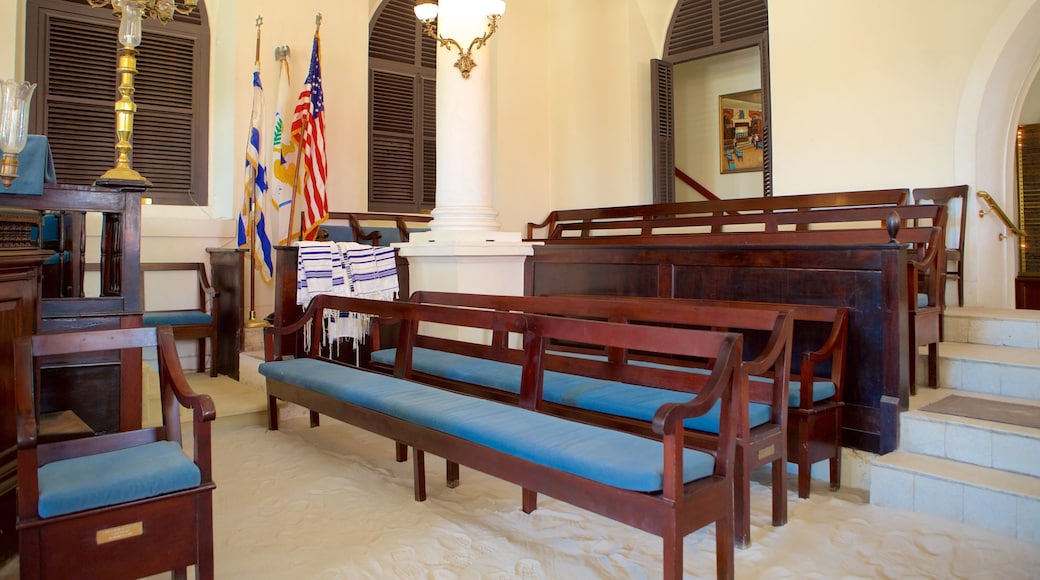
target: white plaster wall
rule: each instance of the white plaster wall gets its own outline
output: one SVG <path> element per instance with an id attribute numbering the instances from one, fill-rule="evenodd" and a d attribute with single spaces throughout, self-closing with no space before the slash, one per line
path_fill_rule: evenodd
<path id="1" fill-rule="evenodd" d="M 1033 81 L 1035 63 L 1014 25 L 1037 8 L 1038 0 L 846 0 L 788 0 L 770 3 L 774 176 L 776 194 L 898 186 L 908 187 L 966 182 L 1005 195 L 1007 163 L 998 151 L 979 168 L 985 148 L 1005 146 L 1011 140 L 986 135 L 1018 122 L 1018 111 L 1033 112 L 1024 96 Z M 675 0 L 513 0 L 489 48 L 493 56 L 494 198 L 504 230 L 513 231 L 557 208 L 650 202 L 649 59 L 660 56 Z M 205 208 L 145 207 L 144 248 L 232 244 L 233 220 L 241 204 L 243 151 L 248 116 L 256 14 L 265 16 L 262 75 L 269 95 L 273 95 L 277 71 L 272 51 L 277 44 L 290 44 L 294 91 L 298 91 L 307 67 L 316 11 L 325 15 L 322 31 L 329 165 L 329 199 L 332 210 L 365 209 L 367 184 L 367 31 L 376 0 L 313 0 L 303 5 L 266 0 L 207 0 L 212 37 L 210 164 L 210 205 Z M 0 52 L 0 76 L 21 76 L 24 0 L 0 1 Z M 996 272 L 969 271 L 975 303 L 985 303 L 1005 289 L 988 290 L 981 281 L 1008 276 L 1006 263 L 997 259 Z M 258 293 L 258 312 L 272 300 L 262 286 Z M 172 220 L 179 230 L 170 231 L 157 220 Z M 1009 51 L 1018 56 L 1001 61 Z"/>
<path id="2" fill-rule="evenodd" d="M 974 55 L 1007 1 L 947 0 L 834 2 L 826 0 L 793 0 L 770 12 L 774 184 L 777 194 L 951 184 L 954 177 L 954 137 L 960 96 Z"/>

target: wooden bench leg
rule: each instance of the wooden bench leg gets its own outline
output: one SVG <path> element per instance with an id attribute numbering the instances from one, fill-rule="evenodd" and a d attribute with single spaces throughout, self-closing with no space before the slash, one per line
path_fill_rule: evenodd
<path id="1" fill-rule="evenodd" d="M 732 580 L 735 574 L 734 555 L 734 530 L 733 519 L 727 516 L 716 521 L 716 556 L 717 578 L 721 580 L 725 579 Z"/>
<path id="2" fill-rule="evenodd" d="M 309 411 L 310 425 L 312 428 L 320 426 L 320 415 L 318 412 L 311 410 L 313 411 Z"/>
<path id="3" fill-rule="evenodd" d="M 395 460 L 398 462 L 403 462 L 407 461 L 408 457 L 408 447 L 406 444 L 399 442 L 395 442 Z"/>
<path id="4" fill-rule="evenodd" d="M 198 359 L 197 364 L 197 372 L 202 373 L 206 373 L 206 338 L 199 338 L 197 341 L 197 355 Z"/>
<path id="5" fill-rule="evenodd" d="M 460 467 L 458 463 L 451 461 L 446 461 L 446 486 L 450 489 L 457 488 L 460 484 Z"/>
<path id="6" fill-rule="evenodd" d="M 417 502 L 424 502 L 427 498 L 427 494 L 425 474 L 425 454 L 423 450 L 415 448 L 413 454 L 413 477 L 414 497 Z"/>
<path id="7" fill-rule="evenodd" d="M 750 546 L 750 483 L 749 476 L 750 468 L 743 445 L 738 444 L 735 451 L 734 474 L 734 512 L 735 516 L 734 529 L 734 538 L 736 547 L 743 549 Z"/>
<path id="8" fill-rule="evenodd" d="M 538 492 L 524 488 L 522 490 L 522 508 L 525 513 L 529 514 L 537 509 L 537 493 Z"/>
<path id="9" fill-rule="evenodd" d="M 927 373 L 928 371 L 928 386 L 935 388 L 938 388 L 938 370 L 937 363 L 938 359 L 937 348 L 937 343 L 932 343 L 928 345 Z"/>
<path id="10" fill-rule="evenodd" d="M 671 521 L 667 522 L 662 531 L 663 551 L 663 575 L 664 580 L 682 580 L 683 576 L 683 536 L 678 532 L 676 519 L 677 515 L 673 512 L 671 515 Z"/>
<path id="11" fill-rule="evenodd" d="M 187 568 L 179 568 L 172 571 L 172 576 L 173 580 L 187 580 Z"/>
<path id="12" fill-rule="evenodd" d="M 787 500 L 787 475 L 786 470 L 787 458 L 785 456 L 772 462 L 772 496 L 773 502 L 772 509 L 773 515 L 772 522 L 773 526 L 782 526 L 786 524 L 788 519 Z"/>
<path id="13" fill-rule="evenodd" d="M 278 424 L 279 420 L 278 414 L 277 397 L 272 396 L 268 396 L 268 428 L 273 431 L 279 428 Z"/>
<path id="14" fill-rule="evenodd" d="M 840 489 L 841 479 L 842 455 L 842 446 L 840 437 L 835 437 L 835 443 L 834 456 L 829 460 L 830 474 L 830 489 L 833 491 Z M 841 429 L 842 417 L 841 408 L 838 408 L 834 415 L 835 424 L 834 428 L 836 433 L 841 433 Z"/>
<path id="15" fill-rule="evenodd" d="M 217 356 L 217 336 L 215 332 L 209 337 L 211 365 L 210 376 L 212 377 L 217 377 L 218 373 Z"/>

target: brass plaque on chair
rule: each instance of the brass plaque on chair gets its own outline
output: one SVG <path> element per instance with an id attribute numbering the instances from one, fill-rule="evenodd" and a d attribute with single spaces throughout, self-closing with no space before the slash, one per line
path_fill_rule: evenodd
<path id="1" fill-rule="evenodd" d="M 775 453 L 775 445 L 770 445 L 758 451 L 758 459 L 761 460 Z"/>
<path id="2" fill-rule="evenodd" d="M 96 531 L 96 541 L 97 545 L 113 542 L 143 535 L 143 521 L 136 522 Z"/>

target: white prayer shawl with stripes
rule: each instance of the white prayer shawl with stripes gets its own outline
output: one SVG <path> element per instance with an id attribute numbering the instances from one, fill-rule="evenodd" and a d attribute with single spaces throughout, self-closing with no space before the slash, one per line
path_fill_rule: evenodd
<path id="1" fill-rule="evenodd" d="M 318 294 L 385 300 L 394 300 L 400 291 L 396 268 L 395 249 L 388 247 L 375 247 L 349 242 L 305 242 L 299 242 L 299 252 L 297 278 L 297 305 L 305 306 Z M 323 346 L 328 346 L 342 338 L 352 339 L 356 345 L 364 341 L 369 332 L 369 316 L 356 313 L 327 310 L 322 314 L 325 328 Z M 309 342 L 309 337 L 305 335 L 305 342 Z"/>

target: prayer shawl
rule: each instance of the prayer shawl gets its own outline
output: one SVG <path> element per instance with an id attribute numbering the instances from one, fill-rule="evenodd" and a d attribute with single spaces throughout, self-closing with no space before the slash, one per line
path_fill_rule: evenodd
<path id="1" fill-rule="evenodd" d="M 400 290 L 396 270 L 395 249 L 388 247 L 373 247 L 350 242 L 339 243 L 303 241 L 299 243 L 297 287 L 297 304 L 305 307 L 317 294 L 385 300 L 394 300 Z M 353 338 L 355 346 L 364 340 L 369 330 L 369 317 L 355 313 L 327 310 L 322 314 L 325 330 L 325 345 L 329 345 L 341 338 Z"/>

